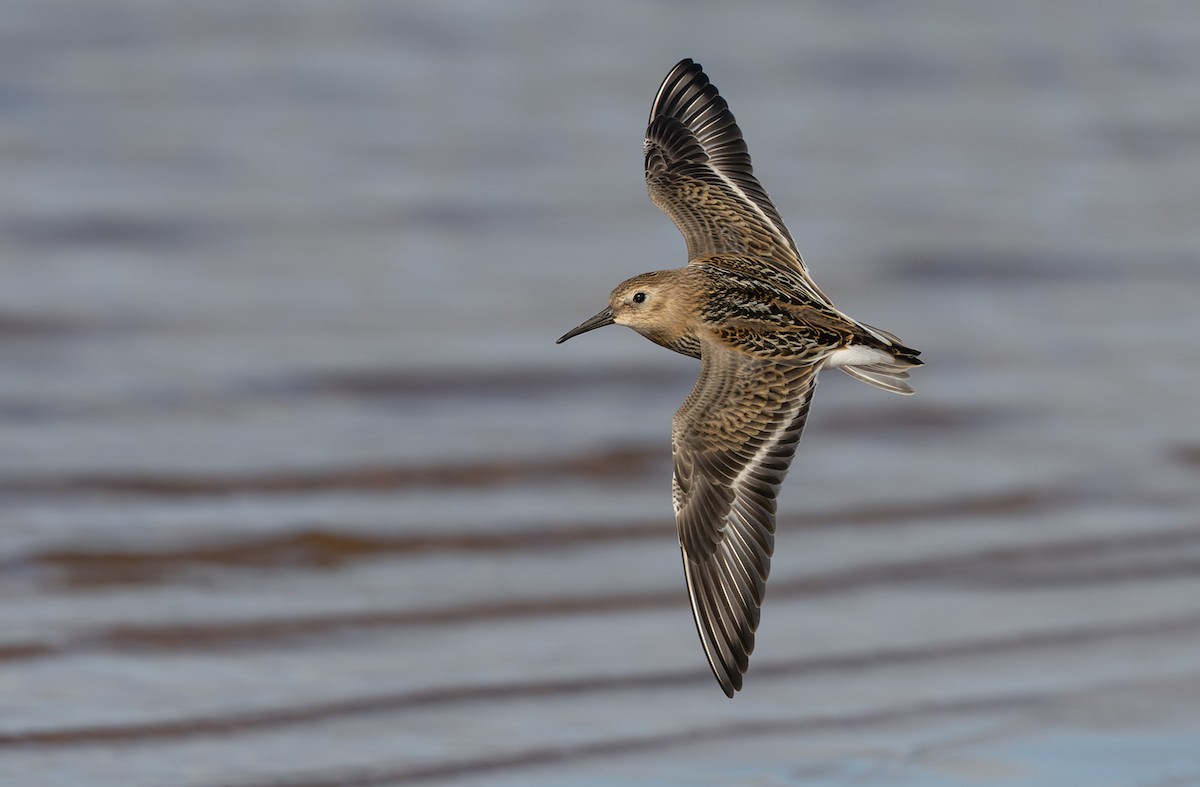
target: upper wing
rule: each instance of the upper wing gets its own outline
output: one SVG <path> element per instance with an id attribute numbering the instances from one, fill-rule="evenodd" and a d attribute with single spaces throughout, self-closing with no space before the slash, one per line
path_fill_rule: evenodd
<path id="1" fill-rule="evenodd" d="M 746 145 L 729 107 L 697 63 L 687 58 L 674 67 L 663 82 L 653 102 L 644 145 L 646 179 L 651 200 L 671 218 L 686 239 L 690 261 L 713 253 L 731 253 L 755 256 L 799 276 L 803 285 L 821 300 L 829 302 L 812 281 L 776 208 L 754 175 Z"/>
<path id="2" fill-rule="evenodd" d="M 740 688 L 753 646 L 774 544 L 776 498 L 804 426 L 820 363 L 808 365 L 783 364 L 754 358 L 707 343 L 703 346 L 701 373 L 695 387 L 675 416 L 673 434 L 673 495 L 687 585 L 697 629 L 713 673 L 729 698 Z"/>

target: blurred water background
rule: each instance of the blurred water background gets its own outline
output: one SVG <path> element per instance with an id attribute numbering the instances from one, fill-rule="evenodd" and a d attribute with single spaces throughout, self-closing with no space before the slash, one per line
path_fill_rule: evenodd
<path id="1" fill-rule="evenodd" d="M 339 2 L 174 3 L 7 0 L 0 30 L 0 783 L 18 785 L 250 787 L 435 783 L 506 785 L 1179 785 L 1200 783 L 1200 11 L 1194 3 L 907 1 L 767 3 Z M 728 702 L 707 671 L 687 607 L 670 508 L 669 422 L 698 367 L 616 327 L 555 347 L 554 338 L 600 308 L 616 281 L 685 261 L 682 239 L 644 195 L 640 142 L 652 93 L 672 63 L 689 55 L 704 64 L 739 118 L 759 172 L 821 285 L 842 308 L 926 351 L 915 398 L 900 399 L 827 372 L 782 501 L 776 564 L 745 692 Z"/>

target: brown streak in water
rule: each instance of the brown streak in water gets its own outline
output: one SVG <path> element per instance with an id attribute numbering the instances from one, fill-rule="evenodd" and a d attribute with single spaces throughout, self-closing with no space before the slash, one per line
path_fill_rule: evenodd
<path id="1" fill-rule="evenodd" d="M 0 480 L 0 493 L 49 495 L 107 493 L 175 498 L 208 495 L 305 493 L 339 491 L 394 491 L 410 489 L 481 488 L 523 484 L 546 484 L 568 479 L 604 480 L 638 478 L 669 460 L 669 447 L 658 441 L 639 445 L 619 445 L 568 456 L 498 459 L 428 465 L 384 465 L 224 475 L 139 473 L 119 475 L 88 474 L 55 478 L 12 478 Z M 833 432 L 878 436 L 913 430 L 927 436 L 934 429 L 958 431 L 981 425 L 992 426 L 1023 415 L 1003 410 L 912 406 L 908 407 L 845 411 L 831 414 L 827 419 Z M 17 408 L 21 413 L 30 408 L 46 410 L 44 405 L 29 404 Z M 52 407 L 42 415 L 55 413 Z"/>
<path id="2" fill-rule="evenodd" d="M 926 404 L 907 401 L 902 405 L 886 404 L 861 407 L 843 407 L 828 413 L 820 413 L 813 421 L 820 428 L 838 436 L 853 436 L 857 438 L 877 438 L 888 435 L 918 435 L 922 439 L 929 439 L 934 432 L 960 433 L 975 429 L 1000 427 L 1005 424 L 1017 422 L 1028 424 L 1038 413 L 1028 409 L 972 406 L 947 407 L 940 404 Z"/>
<path id="3" fill-rule="evenodd" d="M 119 584 L 169 583 L 186 580 L 188 568 L 296 568 L 329 569 L 383 556 L 440 552 L 525 552 L 560 549 L 618 541 L 665 540 L 674 534 L 667 519 L 614 525 L 580 525 L 567 529 L 530 529 L 500 532 L 425 533 L 401 536 L 355 535 L 316 530 L 215 544 L 171 549 L 114 551 L 69 549 L 42 551 L 26 561 L 57 573 L 56 580 L 64 585 L 80 587 Z M 791 518 L 782 523 L 784 527 L 810 528 L 876 524 L 885 525 L 969 516 L 991 516 L 1030 513 L 1072 503 L 1070 497 L 1054 490 L 1022 489 L 972 497 L 866 506 Z"/>
<path id="4" fill-rule="evenodd" d="M 672 589 L 637 593 L 507 600 L 436 608 L 185 624 L 121 625 L 98 629 L 56 646 L 47 646 L 54 655 L 97 650 L 187 652 L 198 650 L 278 646 L 300 640 L 354 631 L 399 629 L 417 626 L 436 626 L 672 608 L 682 604 L 680 594 Z M 1127 554 L 1137 549 L 1186 547 L 1200 540 L 1200 528 L 1186 528 L 1131 535 L 1126 534 L 988 549 L 973 552 L 903 561 L 880 562 L 772 583 L 771 598 L 804 598 L 906 584 L 956 583 L 966 585 L 993 584 L 1016 571 L 1015 584 L 1024 586 L 1020 571 L 1030 564 L 1039 566 L 1047 559 L 1069 560 Z M 1152 565 L 1135 577 L 1144 580 L 1169 579 L 1160 565 Z M 1192 565 L 1187 563 L 1185 576 L 1193 576 Z M 1111 582 L 1113 578 L 1105 575 L 1101 581 Z M 1123 580 L 1136 578 L 1127 572 Z"/>
<path id="5" fill-rule="evenodd" d="M 50 494 L 91 493 L 113 493 L 168 497 L 182 497 L 206 495 L 265 494 L 343 491 L 385 491 L 415 488 L 430 489 L 467 487 L 482 488 L 518 483 L 559 481 L 572 478 L 601 479 L 623 479 L 641 476 L 667 459 L 666 449 L 660 446 L 652 448 L 626 446 L 575 456 L 423 466 L 378 466 L 317 471 L 218 476 L 186 475 L 133 475 L 117 476 L 87 475 L 57 479 L 8 480 L 0 482 L 0 492 Z"/>
<path id="6" fill-rule="evenodd" d="M 233 228 L 224 225 L 216 227 L 187 216 L 161 217 L 106 212 L 102 213 L 84 213 L 62 217 L 31 216 L 7 218 L 0 227 L 10 240 L 31 248 L 56 248 L 61 247 L 139 249 L 149 251 L 173 250 L 228 236 Z"/>
<path id="7" fill-rule="evenodd" d="M 56 655 L 59 649 L 53 645 L 42 643 L 18 643 L 16 644 L 0 645 L 0 662 L 12 660 L 25 660 Z"/>
<path id="8" fill-rule="evenodd" d="M 178 580 L 187 569 L 200 567 L 328 569 L 382 556 L 448 552 L 507 552 L 570 548 L 574 546 L 663 536 L 651 523 L 635 523 L 616 526 L 583 526 L 564 531 L 532 530 L 493 532 L 426 533 L 400 536 L 359 535 L 315 530 L 203 546 L 141 551 L 60 550 L 42 551 L 29 560 L 35 565 L 62 573 L 58 580 L 72 587 L 115 584 L 167 583 Z"/>
<path id="9" fill-rule="evenodd" d="M 527 401 L 532 397 L 560 398 L 575 392 L 593 392 L 607 388 L 628 388 L 642 391 L 679 386 L 684 393 L 694 378 L 695 370 L 663 367 L 636 367 L 622 366 L 587 368 L 570 371 L 535 369 L 476 369 L 415 372 L 411 370 L 368 370 L 337 373 L 316 373 L 285 382 L 267 381 L 255 387 L 268 391 L 281 391 L 387 400 L 460 398 L 509 398 Z"/>
<path id="10" fill-rule="evenodd" d="M 25 732 L 0 733 L 0 747 L 59 747 L 104 744 L 126 744 L 203 735 L 229 735 L 373 714 L 384 714 L 461 704 L 541 697 L 565 697 L 617 691 L 651 691 L 706 684 L 712 680 L 706 670 L 666 670 L 632 675 L 442 687 L 348 698 L 327 702 L 223 715 L 118 725 L 106 725 Z M 970 640 L 759 663 L 754 672 L 756 679 L 791 678 L 933 663 L 955 659 L 988 658 L 1006 654 L 1089 646 L 1121 640 L 1190 636 L 1200 631 L 1200 614 L 1141 621 L 978 638 Z"/>
<path id="11" fill-rule="evenodd" d="M 1022 568 L 994 577 L 992 584 L 1005 587 L 1039 588 L 1087 585 L 1111 585 L 1116 583 L 1185 577 L 1200 577 L 1200 557 L 1169 557 L 1146 560 L 1130 560 L 1117 564 L 1094 566 L 1070 567 L 1060 565 L 1038 566 L 1030 570 Z M 979 579 L 987 581 L 983 576 Z"/>
<path id="12" fill-rule="evenodd" d="M 1138 266 L 1130 266 L 1124 256 L 1032 251 L 1024 252 L 1004 252 L 969 248 L 960 250 L 946 249 L 923 249 L 916 253 L 896 255 L 880 263 L 887 275 L 908 283 L 936 283 L 940 288 L 958 285 L 1026 287 L 1036 285 L 1066 285 L 1076 287 L 1082 282 L 1138 280 L 1143 282 L 1150 279 L 1166 282 L 1195 280 L 1198 269 L 1193 258 L 1185 254 L 1165 253 L 1140 257 Z"/>
<path id="13" fill-rule="evenodd" d="M 55 337 L 82 332 L 86 327 L 76 318 L 65 316 L 58 316 L 0 313 L 0 340 Z"/>
<path id="14" fill-rule="evenodd" d="M 1174 462 L 1192 467 L 1200 467 L 1200 445 L 1194 444 L 1186 444 L 1177 446 L 1169 450 L 1169 456 Z"/>

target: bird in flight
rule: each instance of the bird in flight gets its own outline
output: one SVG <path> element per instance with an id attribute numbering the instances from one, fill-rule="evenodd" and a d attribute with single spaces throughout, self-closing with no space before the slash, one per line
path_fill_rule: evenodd
<path id="1" fill-rule="evenodd" d="M 698 64 L 687 58 L 671 69 L 654 98 L 644 144 L 645 173 L 650 199 L 676 223 L 686 242 L 689 260 L 685 267 L 644 273 L 621 283 L 612 291 L 607 307 L 560 338 L 558 343 L 607 324 L 627 325 L 658 345 L 701 360 L 699 379 L 673 419 L 673 500 L 686 582 L 696 627 L 713 674 L 728 698 L 741 688 L 753 647 L 774 547 L 776 499 L 804 427 L 818 372 L 834 366 L 865 382 L 891 392 L 911 395 L 908 370 L 921 364 L 918 351 L 906 346 L 894 335 L 855 320 L 840 312 L 815 284 L 779 214 L 753 172 L 747 146 L 727 104 Z"/>

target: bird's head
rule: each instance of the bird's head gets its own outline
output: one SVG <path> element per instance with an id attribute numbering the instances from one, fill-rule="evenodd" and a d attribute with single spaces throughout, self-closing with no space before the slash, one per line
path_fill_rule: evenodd
<path id="1" fill-rule="evenodd" d="M 668 270 L 641 274 L 619 284 L 611 293 L 607 307 L 558 339 L 559 344 L 582 333 L 611 324 L 627 325 L 658 344 L 668 344 L 667 340 L 689 329 L 687 292 L 683 284 L 682 271 Z"/>

